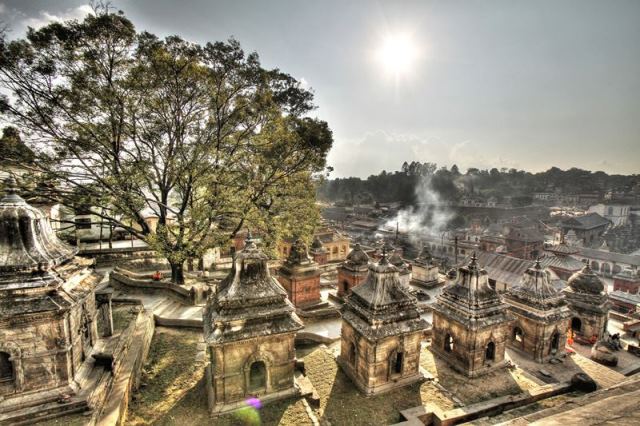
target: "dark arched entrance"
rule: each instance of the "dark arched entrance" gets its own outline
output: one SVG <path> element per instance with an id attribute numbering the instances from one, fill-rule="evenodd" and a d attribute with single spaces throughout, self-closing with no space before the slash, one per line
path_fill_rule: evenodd
<path id="1" fill-rule="evenodd" d="M 251 364 L 249 375 L 249 391 L 257 391 L 266 388 L 267 375 L 266 366 L 263 361 L 257 361 Z"/>
<path id="2" fill-rule="evenodd" d="M 0 382 L 13 380 L 14 376 L 13 364 L 10 359 L 11 355 L 5 352 L 0 352 Z"/>
<path id="3" fill-rule="evenodd" d="M 447 352 L 451 352 L 453 349 L 454 342 L 452 336 L 449 334 L 448 333 L 445 337 L 444 344 L 444 350 Z"/>
<path id="4" fill-rule="evenodd" d="M 559 348 L 559 344 L 560 336 L 558 332 L 556 332 L 552 335 L 551 339 L 550 352 L 552 355 L 556 354 Z"/>
<path id="5" fill-rule="evenodd" d="M 576 317 L 573 317 L 571 323 L 571 329 L 575 332 L 581 332 L 582 326 L 582 322 L 580 318 Z"/>
<path id="6" fill-rule="evenodd" d="M 495 358 L 495 346 L 494 342 L 489 342 L 486 348 L 485 353 L 485 360 L 488 361 L 493 361 Z"/>

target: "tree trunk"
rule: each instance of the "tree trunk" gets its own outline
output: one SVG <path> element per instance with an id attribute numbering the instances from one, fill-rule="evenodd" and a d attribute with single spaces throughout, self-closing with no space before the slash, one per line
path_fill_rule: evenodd
<path id="1" fill-rule="evenodd" d="M 183 263 L 171 263 L 170 261 L 171 271 L 171 282 L 178 285 L 183 285 L 184 283 L 184 274 Z"/>

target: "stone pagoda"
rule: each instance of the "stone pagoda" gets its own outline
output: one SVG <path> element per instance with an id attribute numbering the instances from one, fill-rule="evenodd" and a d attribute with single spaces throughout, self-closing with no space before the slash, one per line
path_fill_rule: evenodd
<path id="1" fill-rule="evenodd" d="M 593 343 L 602 338 L 607 327 L 607 323 L 608 313 L 610 305 L 604 285 L 598 277 L 591 269 L 587 263 L 582 270 L 573 274 L 569 279 L 567 283 L 567 287 L 563 290 L 572 313 L 571 324 L 571 329 L 574 336 L 579 339 Z"/>
<path id="2" fill-rule="evenodd" d="M 510 311 L 516 319 L 510 337 L 507 341 L 508 346 L 523 352 L 536 361 L 541 363 L 564 354 L 571 315 L 571 312 L 566 303 L 564 293 L 556 289 L 550 281 L 548 273 L 542 269 L 540 262 L 536 261 L 535 266 L 526 270 L 519 285 L 512 287 L 504 296 L 504 300 L 509 306 Z"/>
<path id="3" fill-rule="evenodd" d="M 263 402 L 289 397 L 300 392 L 294 382 L 294 370 L 296 359 L 294 342 L 297 331 L 302 328 L 302 323 L 295 313 L 294 308 L 287 298 L 287 293 L 269 273 L 268 258 L 256 245 L 249 235 L 244 249 L 236 254 L 230 274 L 220 283 L 218 291 L 209 299 L 204 314 L 204 336 L 210 363 L 206 371 L 209 408 L 212 416 L 243 407 L 247 398 L 258 397 Z"/>
<path id="4" fill-rule="evenodd" d="M 328 255 L 327 251 L 324 247 L 320 238 L 316 235 L 313 241 L 309 252 L 314 261 L 319 265 L 325 265 L 328 261 Z"/>
<path id="5" fill-rule="evenodd" d="M 398 269 L 389 262 L 385 252 L 378 264 L 370 264 L 367 278 L 363 284 L 353 288 L 342 309 L 341 352 L 338 361 L 343 370 L 360 390 L 367 395 L 376 394 L 420 380 L 419 363 L 421 342 L 424 331 L 428 329 L 429 323 L 421 318 L 417 306 L 417 301 L 400 282 Z"/>
<path id="6" fill-rule="evenodd" d="M 488 273 L 477 264 L 477 259 L 474 253 L 469 264 L 459 268 L 455 281 L 446 287 L 433 305 L 433 338 L 430 350 L 445 360 L 455 369 L 469 377 L 475 377 L 504 366 L 506 362 L 504 357 L 506 344 L 509 337 L 514 319 L 508 312 L 508 306 L 502 302 L 497 292 L 489 286 Z"/>
<path id="7" fill-rule="evenodd" d="M 92 261 L 75 257 L 77 250 L 61 242 L 54 233 L 47 219 L 41 211 L 29 205 L 17 193 L 15 180 L 9 178 L 6 183 L 7 193 L 0 201 L 0 414 L 22 409 L 26 403 L 33 407 L 47 403 L 63 395 L 73 396 L 79 391 L 75 382 L 85 361 L 89 359 L 98 337 L 98 321 L 101 328 L 112 326 L 110 309 L 104 319 L 97 315 L 95 289 L 101 278 L 91 267 Z"/>
<path id="8" fill-rule="evenodd" d="M 302 240 L 298 239 L 292 245 L 288 258 L 278 270 L 278 280 L 287 292 L 288 297 L 295 307 L 299 308 L 306 307 L 319 303 L 321 299 L 320 292 L 320 271 L 317 263 L 312 260 L 307 253 L 306 246 Z"/>
<path id="9" fill-rule="evenodd" d="M 358 242 L 345 260 L 338 268 L 338 288 L 337 295 L 342 298 L 351 293 L 352 289 L 364 282 L 367 276 L 368 272 L 369 257 L 362 248 Z"/>
<path id="10" fill-rule="evenodd" d="M 435 262 L 426 244 L 421 250 L 417 258 L 414 260 L 412 268 L 412 278 L 411 283 L 422 287 L 431 288 L 437 286 L 439 283 L 439 267 Z"/>

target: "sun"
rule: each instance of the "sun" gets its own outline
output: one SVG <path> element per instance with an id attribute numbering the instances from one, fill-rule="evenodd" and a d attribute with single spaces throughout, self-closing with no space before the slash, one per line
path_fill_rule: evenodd
<path id="1" fill-rule="evenodd" d="M 376 55 L 377 60 L 386 72 L 397 77 L 404 75 L 414 70 L 418 56 L 418 49 L 412 38 L 407 34 L 399 33 L 397 34 L 389 34 L 384 37 L 381 44 L 377 50 Z"/>

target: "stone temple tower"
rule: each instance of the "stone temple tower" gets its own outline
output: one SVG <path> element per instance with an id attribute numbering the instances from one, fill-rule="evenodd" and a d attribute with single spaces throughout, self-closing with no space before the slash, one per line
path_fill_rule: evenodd
<path id="1" fill-rule="evenodd" d="M 510 311 L 516 319 L 510 337 L 507 341 L 509 347 L 523 352 L 538 362 L 544 362 L 550 359 L 564 354 L 571 314 L 566 302 L 564 293 L 555 289 L 549 280 L 549 276 L 541 267 L 538 260 L 533 267 L 526 270 L 519 285 L 512 288 L 504 295 L 504 300 L 509 306 Z"/>
<path id="2" fill-rule="evenodd" d="M 430 347 L 431 351 L 445 360 L 455 369 L 469 377 L 475 377 L 505 365 L 505 348 L 514 320 L 507 310 L 507 305 L 502 302 L 497 292 L 490 287 L 488 281 L 488 273 L 477 264 L 477 259 L 474 253 L 469 264 L 459 268 L 456 281 L 444 289 L 433 306 L 433 339 Z"/>
<path id="3" fill-rule="evenodd" d="M 247 398 L 258 397 L 264 402 L 292 396 L 299 392 L 294 382 L 295 354 L 295 333 L 303 327 L 287 297 L 287 293 L 270 274 L 267 263 L 268 258 L 249 236 L 243 250 L 237 253 L 230 273 L 221 283 L 218 292 L 209 299 L 204 314 L 204 336 L 210 363 L 206 373 L 210 412 L 213 416 L 243 407 Z"/>
<path id="4" fill-rule="evenodd" d="M 73 395 L 78 391 L 75 381 L 84 362 L 90 359 L 94 345 L 99 337 L 98 328 L 99 317 L 96 310 L 95 288 L 102 277 L 91 270 L 92 261 L 75 257 L 77 250 L 61 242 L 54 233 L 42 212 L 26 203 L 17 193 L 14 179 L 7 180 L 8 193 L 0 201 L 0 413 L 10 412 L 24 407 L 26 396 L 31 406 L 43 404 L 62 394 Z M 110 309 L 105 319 L 108 323 L 101 326 L 111 326 Z"/>
<path id="5" fill-rule="evenodd" d="M 366 281 L 353 289 L 342 309 L 341 352 L 338 361 L 343 370 L 363 393 L 370 395 L 382 392 L 420 380 L 419 363 L 422 335 L 429 325 L 427 321 L 421 318 L 417 306 L 417 301 L 400 282 L 398 269 L 390 264 L 385 252 L 379 263 L 370 265 Z"/>
<path id="6" fill-rule="evenodd" d="M 607 325 L 608 312 L 610 306 L 604 284 L 602 282 L 591 269 L 587 263 L 582 270 L 575 273 L 569 278 L 567 287 L 563 288 L 569 306 L 572 312 L 571 325 L 571 329 L 575 337 L 589 341 L 593 343 L 604 336 Z"/>
<path id="7" fill-rule="evenodd" d="M 360 244 L 356 244 L 347 257 L 344 263 L 338 267 L 338 288 L 337 295 L 340 297 L 344 297 L 351 293 L 353 288 L 364 282 L 368 272 L 369 257 L 368 256 L 361 247 Z"/>

